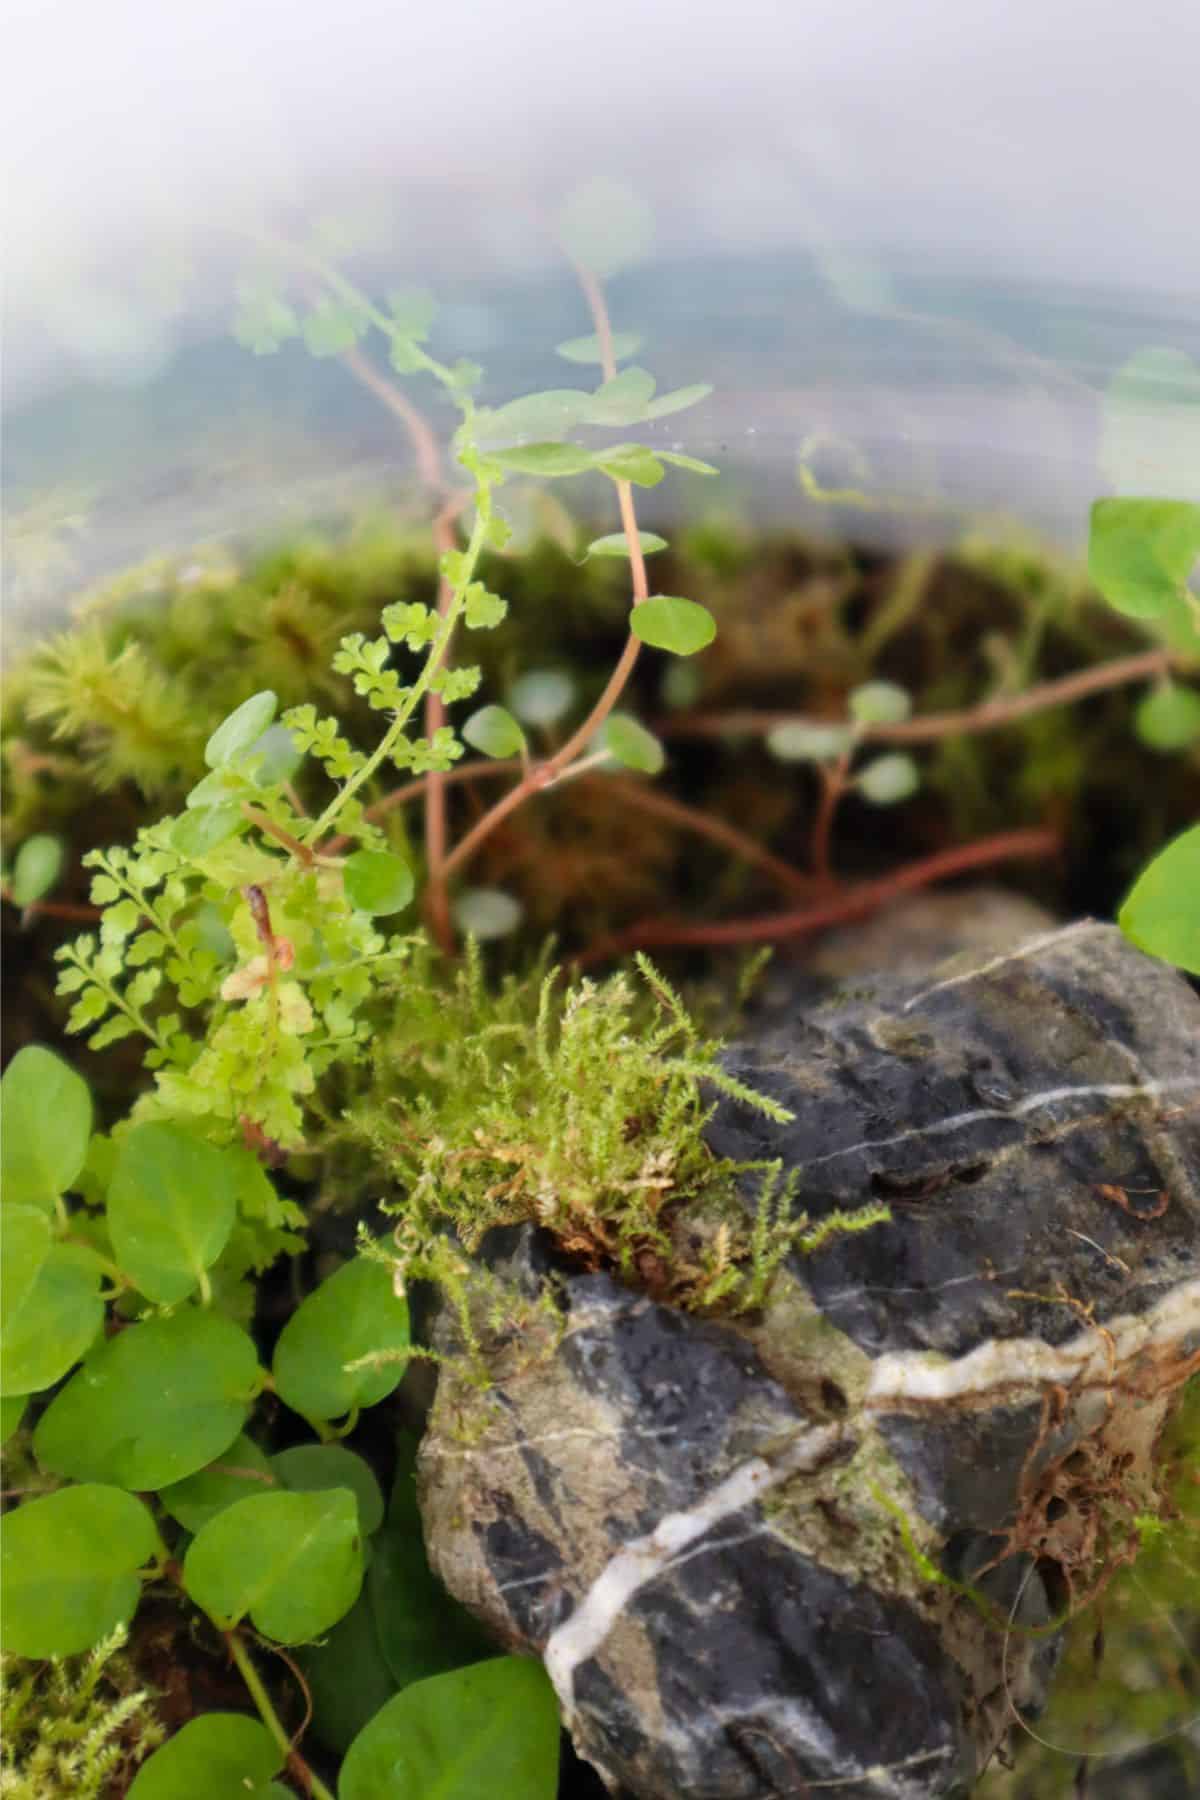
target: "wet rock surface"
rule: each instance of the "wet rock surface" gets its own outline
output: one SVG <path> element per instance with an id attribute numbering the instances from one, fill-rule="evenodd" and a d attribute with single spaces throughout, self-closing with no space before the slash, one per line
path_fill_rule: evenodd
<path id="1" fill-rule="evenodd" d="M 1156 1441 L 1185 1375 L 1200 1362 L 1200 1001 L 1178 974 L 1131 949 L 1114 929 L 1083 922 L 916 974 L 850 979 L 820 1006 L 790 1007 L 778 981 L 728 1059 L 732 1071 L 793 1111 L 786 1126 L 722 1099 L 707 1131 L 715 1154 L 784 1160 L 810 1220 L 886 1201 L 892 1220 L 788 1259 L 759 1314 L 701 1320 L 598 1275 L 555 1266 L 553 1244 L 530 1229 L 493 1234 L 485 1250 L 514 1303 L 486 1334 L 489 1387 L 475 1387 L 453 1360 L 443 1368 L 422 1458 L 422 1503 L 431 1557 L 448 1586 L 511 1647 L 544 1655 L 578 1751 L 616 1788 L 650 1800 L 795 1800 L 827 1791 L 854 1800 L 964 1795 L 1011 1723 L 1011 1705 L 1035 1714 L 1052 1679 L 1057 1639 L 1041 1628 L 1089 1594 L 1126 1547 L 1131 1516 L 1153 1503 Z M 554 1274 L 555 1306 L 529 1304 Z"/>

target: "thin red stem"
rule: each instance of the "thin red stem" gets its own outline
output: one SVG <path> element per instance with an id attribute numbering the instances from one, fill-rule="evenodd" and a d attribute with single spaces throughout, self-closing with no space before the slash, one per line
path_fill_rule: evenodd
<path id="1" fill-rule="evenodd" d="M 815 905 L 791 911 L 709 924 L 690 924 L 685 921 L 647 921 L 598 941 L 576 960 L 582 966 L 608 960 L 638 948 L 725 945 L 773 941 L 815 932 L 871 913 L 899 894 L 914 891 L 945 879 L 1000 862 L 1047 857 L 1060 846 L 1059 834 L 1046 828 L 1031 828 L 996 835 L 921 859 L 876 880 L 861 883 Z"/>

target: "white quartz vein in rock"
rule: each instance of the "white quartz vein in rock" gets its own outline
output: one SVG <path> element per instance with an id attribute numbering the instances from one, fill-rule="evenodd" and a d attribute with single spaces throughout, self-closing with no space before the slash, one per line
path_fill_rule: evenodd
<path id="1" fill-rule="evenodd" d="M 1026 959 L 1051 946 L 1083 932 L 1096 929 L 1096 921 L 1085 919 L 1034 937 L 1009 950 L 935 983 L 910 998 L 900 1010 L 905 1014 L 935 994 L 982 978 L 1009 964 Z"/>
<path id="2" fill-rule="evenodd" d="M 1200 1278 L 1180 1283 L 1143 1315 L 1123 1315 L 1081 1332 L 1057 1347 L 1031 1337 L 989 1340 L 955 1360 L 926 1351 L 888 1352 L 875 1359 L 866 1392 L 867 1405 L 911 1401 L 942 1401 L 1016 1387 L 1035 1388 L 1046 1382 L 1069 1385 L 1078 1382 L 1106 1381 L 1112 1369 L 1145 1350 L 1200 1334 Z"/>
<path id="3" fill-rule="evenodd" d="M 1088 1098 L 1159 1098 L 1169 1093 L 1186 1092 L 1200 1093 L 1200 1082 L 1189 1077 L 1178 1077 L 1167 1080 L 1136 1083 L 1108 1083 L 1058 1087 L 1023 1096 L 1007 1107 L 977 1108 L 926 1123 L 883 1138 L 865 1140 L 833 1150 L 808 1160 L 801 1165 L 802 1172 L 860 1151 L 891 1147 L 901 1143 L 959 1130 L 984 1120 L 1015 1120 L 1042 1107 L 1069 1100 Z"/>
<path id="4" fill-rule="evenodd" d="M 727 1518 L 750 1505 L 792 1475 L 818 1468 L 843 1435 L 839 1426 L 823 1426 L 799 1434 L 785 1450 L 770 1461 L 759 1456 L 746 1461 L 692 1508 L 665 1515 L 650 1533 L 629 1542 L 612 1557 L 568 1619 L 551 1636 L 544 1652 L 545 1666 L 566 1714 L 572 1713 L 575 1670 L 595 1654 L 630 1600 L 643 1586 L 660 1576 L 683 1552 Z"/>

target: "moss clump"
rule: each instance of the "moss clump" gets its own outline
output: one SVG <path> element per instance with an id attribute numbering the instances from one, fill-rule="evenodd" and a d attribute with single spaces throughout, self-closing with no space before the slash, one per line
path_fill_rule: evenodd
<path id="1" fill-rule="evenodd" d="M 111 1793 L 124 1792 L 139 1763 L 166 1735 L 148 1690 L 138 1685 L 136 1673 L 123 1648 L 126 1633 L 117 1630 L 85 1656 L 33 1662 L 11 1656 L 0 1657 L 0 1793 L 8 1800 L 102 1800 Z"/>
<path id="2" fill-rule="evenodd" d="M 599 983 L 583 978 L 561 990 L 544 964 L 489 991 L 476 953 L 448 981 L 436 981 L 419 957 L 398 996 L 392 1026 L 373 1046 L 371 1092 L 349 1110 L 346 1138 L 365 1147 L 401 1190 L 384 1208 L 398 1216 L 397 1244 L 409 1272 L 424 1273 L 433 1260 L 444 1283 L 444 1252 L 433 1249 L 448 1223 L 469 1252 L 494 1227 L 528 1222 L 544 1227 L 577 1266 L 612 1269 L 664 1299 L 689 1307 L 757 1305 L 774 1268 L 807 1228 L 774 1164 L 747 1165 L 713 1157 L 701 1134 L 717 1091 L 775 1117 L 788 1117 L 777 1105 L 730 1078 L 718 1064 L 718 1043 L 703 1038 L 674 992 L 643 958 L 640 985 L 623 973 Z M 750 1167 L 762 1171 L 761 1201 L 752 1217 L 737 1198 L 737 1181 Z M 674 1229 L 681 1217 L 706 1221 L 699 1236 Z"/>

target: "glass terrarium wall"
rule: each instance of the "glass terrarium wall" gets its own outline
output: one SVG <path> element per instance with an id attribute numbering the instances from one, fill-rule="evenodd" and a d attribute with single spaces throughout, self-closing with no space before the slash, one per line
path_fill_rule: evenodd
<path id="1" fill-rule="evenodd" d="M 1200 494 L 1200 261 L 1194 219 L 1194 71 L 1200 62 L 1200 15 L 1190 0 L 1164 0 L 1149 13 L 1107 0 L 859 5 L 698 7 L 689 0 L 394 6 L 357 0 L 335 9 L 219 1 L 182 10 L 129 0 L 114 8 L 23 9 L 7 60 L 11 185 L 4 474 L 9 617 L 37 629 L 89 580 L 152 553 L 279 530 L 398 494 L 413 471 L 410 443 L 369 382 L 293 340 L 257 356 L 231 330 L 239 296 L 284 295 L 301 314 L 317 286 L 305 256 L 332 262 L 375 296 L 419 285 L 439 301 L 430 341 L 440 358 L 481 363 L 486 404 L 588 377 L 554 353 L 591 323 L 562 247 L 564 211 L 583 201 L 608 219 L 611 311 L 663 388 L 711 381 L 710 399 L 649 432 L 720 465 L 720 484 L 675 478 L 647 497 L 646 522 L 707 510 L 864 540 L 954 540 L 970 529 L 1029 530 L 1078 546 L 1090 500 L 1103 491 Z M 589 512 L 587 480 L 556 488 L 566 507 Z M 428 393 L 433 425 L 448 434 L 454 413 Z"/>

